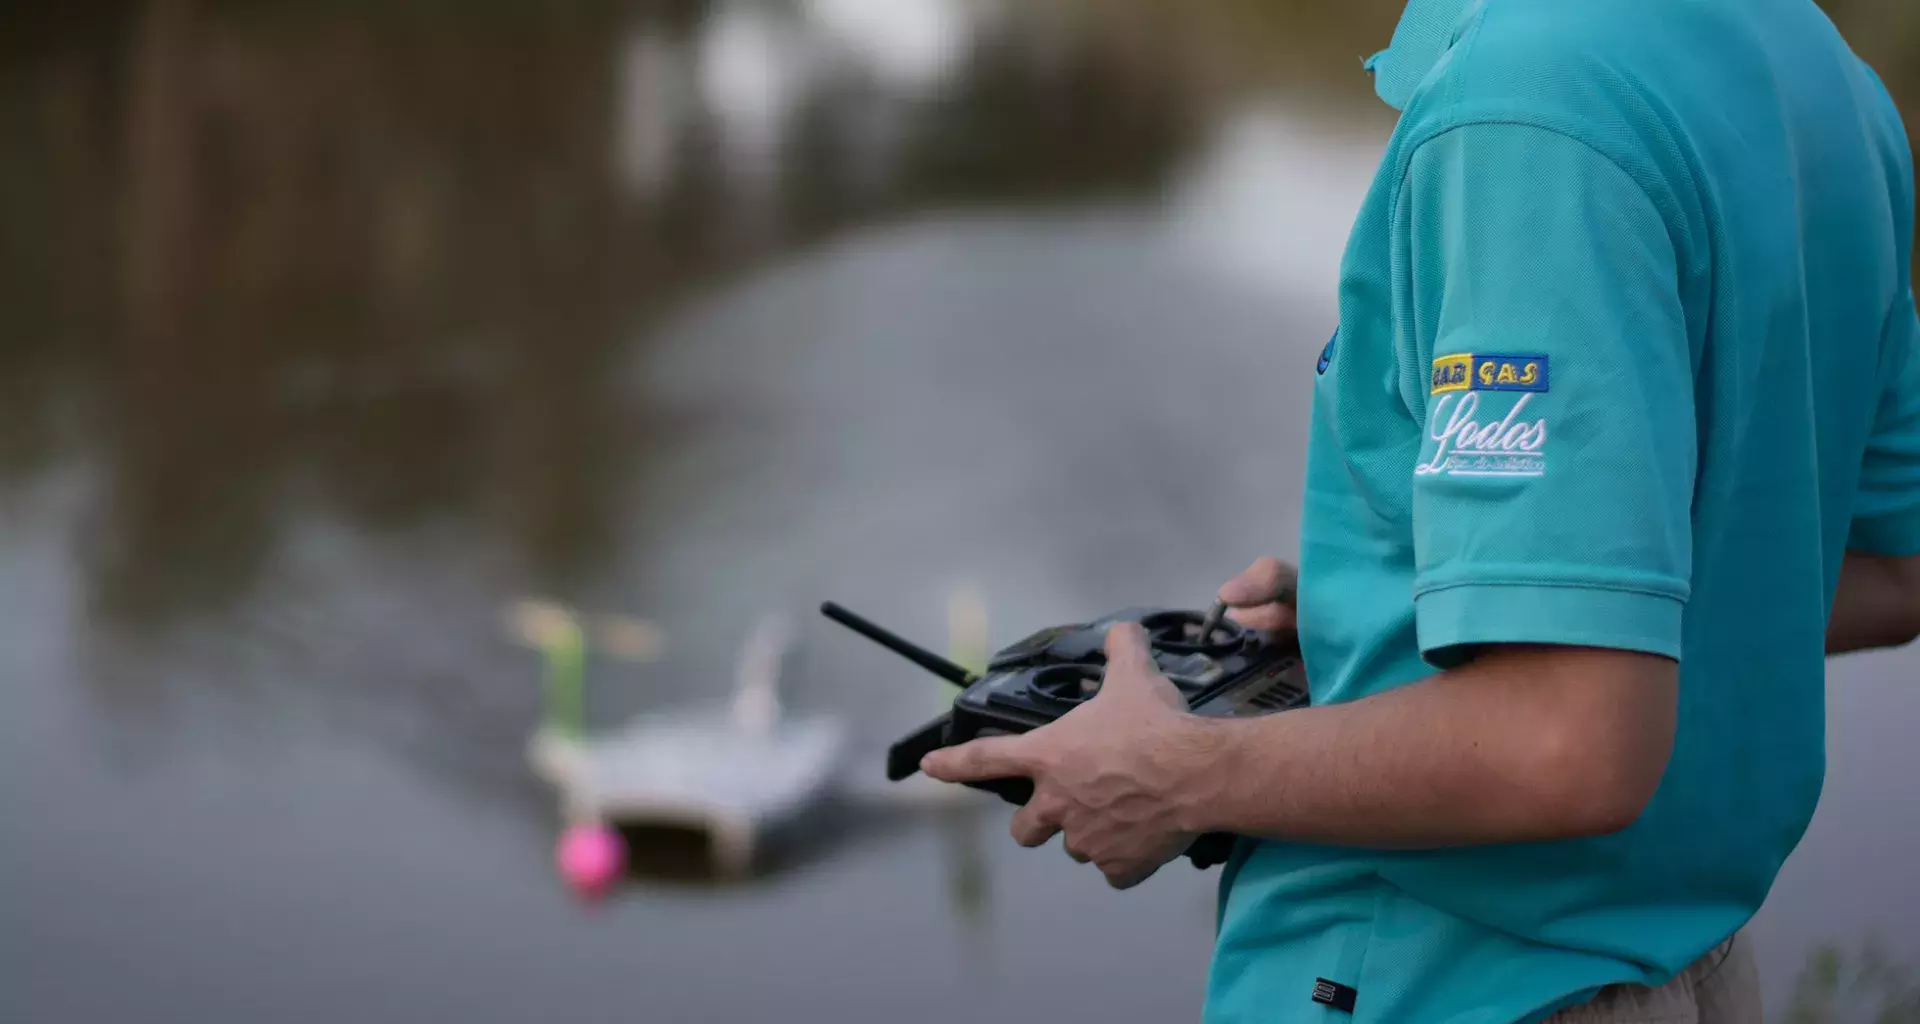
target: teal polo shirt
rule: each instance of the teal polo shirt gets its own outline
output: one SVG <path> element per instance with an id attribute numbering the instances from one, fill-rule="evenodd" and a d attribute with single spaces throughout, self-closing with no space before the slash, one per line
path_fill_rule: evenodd
<path id="1" fill-rule="evenodd" d="M 1920 337 L 1910 286 L 1914 180 L 1906 134 L 1883 87 L 1809 0 L 1412 0 L 1387 50 L 1370 61 L 1378 93 L 1402 113 L 1343 256 L 1339 326 L 1317 365 L 1302 519 L 1299 625 L 1315 702 L 1350 702 L 1420 680 L 1492 643 L 1573 644 L 1647 652 L 1680 662 L 1678 736 L 1662 785 L 1638 822 L 1616 835 L 1567 841 L 1410 852 L 1244 841 L 1226 868 L 1204 1020 L 1216 1024 L 1344 1021 L 1443 1024 L 1535 1022 L 1613 982 L 1659 985 L 1748 922 L 1807 825 L 1823 784 L 1824 628 L 1844 551 L 1920 554 Z M 1352 1012 L 1314 999 L 1321 980 L 1352 991 Z"/>

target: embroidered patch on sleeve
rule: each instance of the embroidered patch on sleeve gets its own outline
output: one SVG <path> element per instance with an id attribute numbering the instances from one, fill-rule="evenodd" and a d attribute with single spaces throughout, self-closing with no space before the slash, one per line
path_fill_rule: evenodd
<path id="1" fill-rule="evenodd" d="M 1545 355 L 1459 354 L 1434 359 L 1427 441 L 1432 443 L 1415 470 L 1416 476 L 1499 477 L 1539 477 L 1546 472 L 1547 419 L 1529 414 L 1528 406 L 1537 395 L 1549 391 L 1548 359 Z"/>
<path id="2" fill-rule="evenodd" d="M 1432 393 L 1437 394 L 1467 390 L 1470 386 L 1473 355 L 1451 355 L 1433 360 L 1432 377 Z"/>
<path id="3" fill-rule="evenodd" d="M 1466 391 L 1512 391 L 1546 393 L 1549 389 L 1549 359 L 1544 355 L 1474 354 L 1455 354 L 1434 359 L 1432 369 L 1432 394 Z"/>

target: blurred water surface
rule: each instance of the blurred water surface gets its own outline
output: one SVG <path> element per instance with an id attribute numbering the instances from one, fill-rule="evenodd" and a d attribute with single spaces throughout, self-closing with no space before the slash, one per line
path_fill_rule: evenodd
<path id="1" fill-rule="evenodd" d="M 520 754 L 538 709 L 535 662 L 499 628 L 508 602 L 538 594 L 659 621 L 670 646 L 658 665 L 604 667 L 590 696 L 596 721 L 723 694 L 746 622 L 769 609 L 791 612 L 804 632 L 787 699 L 848 716 L 868 758 L 939 705 L 939 685 L 811 614 L 830 597 L 939 646 L 956 587 L 983 592 L 999 644 L 1041 625 L 1137 602 L 1196 604 L 1255 554 L 1292 555 L 1310 365 L 1332 328 L 1336 258 L 1389 123 L 1357 65 L 1391 33 L 1393 5 L 865 0 L 531 4 L 153 3 L 67 5 L 19 15 L 0 38 L 0 667 L 10 700 L 0 720 L 0 1019 L 28 1021 L 806 1020 L 1189 1019 L 1196 1013 L 1212 929 L 1212 876 L 1179 865 L 1123 895 L 1057 853 L 1014 848 L 997 804 L 956 820 L 865 823 L 743 889 L 641 883 L 598 912 L 577 908 L 551 880 L 549 799 L 528 780 Z M 1920 808 L 1912 800 L 1920 652 L 1839 661 L 1832 672 L 1830 785 L 1818 819 L 1758 926 L 1771 993 L 1782 993 L 1811 943 L 1877 931 L 1920 960 Z M 1903 97 L 1915 81 L 1912 7 L 1846 5 Z"/>

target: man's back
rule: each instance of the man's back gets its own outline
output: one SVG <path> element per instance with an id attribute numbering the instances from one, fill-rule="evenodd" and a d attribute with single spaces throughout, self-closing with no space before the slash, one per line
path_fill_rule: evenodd
<path id="1" fill-rule="evenodd" d="M 1303 993 L 1323 977 L 1358 990 L 1354 1020 L 1491 1021 L 1535 1020 L 1607 983 L 1662 981 L 1743 925 L 1810 819 L 1823 775 L 1824 626 L 1844 549 L 1920 552 L 1920 348 L 1909 286 L 1913 187 L 1904 133 L 1884 91 L 1809 0 L 1435 0 L 1414 0 L 1391 49 L 1373 63 L 1382 96 L 1405 110 L 1344 260 L 1340 327 L 1317 386 L 1301 553 L 1300 627 L 1316 704 L 1350 701 L 1425 678 L 1487 644 L 1574 644 L 1661 654 L 1681 662 L 1678 733 L 1663 785 L 1638 821 L 1618 834 L 1553 843 L 1401 852 L 1248 844 L 1227 870 L 1209 1020 L 1319 1020 Z"/>
<path id="2" fill-rule="evenodd" d="M 1812 0 L 1748 0 L 1735 4 L 1636 4 L 1646 14 L 1663 5 L 1697 21 L 1687 35 L 1717 39 L 1715 59 L 1695 65 L 1677 51 L 1662 58 L 1701 77 L 1671 94 L 1676 138 L 1684 140 L 1704 223 L 1688 321 L 1702 336 L 1694 342 L 1700 427 L 1692 606 L 1753 608 L 1751 586 L 1762 583 L 1776 598 L 1716 643 L 1748 649 L 1752 626 L 1790 630 L 1800 679 L 1822 678 L 1821 630 L 1855 515 L 1864 458 L 1889 381 L 1889 359 L 1911 351 L 1912 171 L 1907 137 L 1891 101 L 1870 68 L 1856 59 Z M 1816 724 L 1824 704 L 1814 686 L 1794 690 Z M 1710 616 L 1689 630 L 1711 631 L 1719 620 Z M 1794 514 L 1754 515 L 1756 504 Z M 1656 28 L 1646 38 L 1675 42 Z"/>

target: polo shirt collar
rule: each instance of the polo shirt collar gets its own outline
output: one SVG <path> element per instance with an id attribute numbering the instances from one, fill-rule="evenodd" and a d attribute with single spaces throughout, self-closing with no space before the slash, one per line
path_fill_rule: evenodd
<path id="1" fill-rule="evenodd" d="M 1455 40 L 1458 29 L 1484 0 L 1408 0 L 1388 48 L 1367 59 L 1364 66 L 1373 75 L 1376 93 L 1395 110 L 1403 109 L 1417 87 L 1440 62 Z"/>

